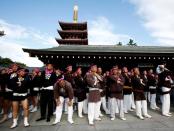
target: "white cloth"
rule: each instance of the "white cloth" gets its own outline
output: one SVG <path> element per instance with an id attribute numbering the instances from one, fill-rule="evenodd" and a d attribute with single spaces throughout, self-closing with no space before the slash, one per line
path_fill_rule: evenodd
<path id="1" fill-rule="evenodd" d="M 171 90 L 171 88 L 163 87 L 162 88 L 162 92 L 167 92 Z"/>
<path id="2" fill-rule="evenodd" d="M 109 115 L 111 112 L 111 99 L 112 98 L 108 97 L 108 105 Z"/>
<path id="3" fill-rule="evenodd" d="M 109 111 L 107 107 L 106 101 L 106 97 L 104 96 L 105 97 L 101 97 L 101 101 L 102 107 L 106 114 L 109 114 Z"/>
<path id="4" fill-rule="evenodd" d="M 114 98 L 112 98 L 110 99 L 111 105 L 111 117 L 114 118 L 115 118 L 115 114 L 117 113 L 116 111 L 116 107 L 117 108 L 120 114 L 120 118 L 124 118 L 124 111 L 123 104 L 123 100 Z"/>
<path id="5" fill-rule="evenodd" d="M 7 92 L 12 92 L 14 91 L 6 87 L 5 90 Z"/>
<path id="6" fill-rule="evenodd" d="M 53 90 L 53 86 L 49 86 L 47 87 L 42 87 L 41 90 Z"/>
<path id="7" fill-rule="evenodd" d="M 144 92 L 145 97 L 148 102 L 150 102 L 150 92 L 148 91 L 149 92 Z"/>
<path id="8" fill-rule="evenodd" d="M 124 107 L 124 112 L 129 112 L 127 111 L 131 110 L 132 100 L 132 94 L 126 94 L 128 95 L 124 95 L 123 101 Z"/>
<path id="9" fill-rule="evenodd" d="M 151 94 L 150 97 L 151 95 L 150 100 L 150 108 L 152 109 L 156 109 L 157 108 L 156 101 L 156 94 Z"/>
<path id="10" fill-rule="evenodd" d="M 92 103 L 94 102 L 89 102 L 88 105 L 88 119 L 89 123 L 93 123 L 95 121 L 93 120 L 99 118 L 100 112 L 100 108 L 101 102 L 99 101 L 100 102 Z"/>
<path id="11" fill-rule="evenodd" d="M 84 116 L 82 114 L 82 112 L 85 114 L 87 114 L 86 105 L 85 107 L 86 102 L 86 98 L 84 101 L 78 102 L 78 116 L 80 117 Z"/>
<path id="12" fill-rule="evenodd" d="M 35 91 L 39 91 L 39 87 L 34 87 L 33 90 Z"/>
<path id="13" fill-rule="evenodd" d="M 85 99 L 83 103 L 83 110 L 84 114 L 87 114 L 88 112 L 88 99 Z"/>
<path id="14" fill-rule="evenodd" d="M 169 94 L 164 94 L 162 97 L 162 114 L 164 115 L 169 114 L 170 110 L 170 94 L 168 93 Z"/>
<path id="15" fill-rule="evenodd" d="M 65 100 L 64 98 L 60 96 L 60 98 L 59 98 L 61 103 L 60 104 L 60 105 L 56 107 L 56 120 L 54 120 L 60 122 L 62 114 L 63 104 Z M 67 106 L 68 114 L 68 119 L 67 117 L 68 121 L 73 121 L 72 116 L 73 118 L 73 106 Z M 65 104 L 67 105 L 67 100 Z"/>
<path id="16" fill-rule="evenodd" d="M 134 98 L 134 94 L 132 92 L 132 101 L 131 106 L 134 110 L 136 108 Z"/>
<path id="17" fill-rule="evenodd" d="M 140 100 L 138 101 L 136 101 L 136 115 L 140 117 L 142 117 L 143 114 L 145 116 L 148 115 L 147 110 L 147 101 L 145 100 L 141 100 L 143 101 Z"/>
<path id="18" fill-rule="evenodd" d="M 152 109 L 156 109 L 157 108 L 156 101 L 156 93 L 154 94 L 150 94 L 150 108 Z M 154 86 L 149 86 L 149 89 L 156 89 L 156 87 Z"/>
<path id="19" fill-rule="evenodd" d="M 27 93 L 13 93 L 13 96 L 27 96 L 29 94 Z"/>

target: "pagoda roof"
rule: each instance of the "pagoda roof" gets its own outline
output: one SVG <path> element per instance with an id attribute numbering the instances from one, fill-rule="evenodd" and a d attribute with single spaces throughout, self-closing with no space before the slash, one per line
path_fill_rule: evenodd
<path id="1" fill-rule="evenodd" d="M 63 22 L 59 21 L 59 24 L 63 31 L 64 30 L 70 30 L 74 29 L 81 30 L 87 30 L 87 22 L 81 22 L 77 23 L 69 22 Z"/>
<path id="2" fill-rule="evenodd" d="M 88 43 L 88 39 L 60 39 L 56 38 L 56 41 L 60 44 L 74 45 L 87 45 Z"/>
<path id="3" fill-rule="evenodd" d="M 71 55 L 80 55 L 78 54 L 87 55 L 118 55 L 123 54 L 128 56 L 131 54 L 135 55 L 148 56 L 154 55 L 157 56 L 161 56 L 165 54 L 165 55 L 170 56 L 174 56 L 174 47 L 153 46 L 125 46 L 107 45 L 60 45 L 57 47 L 50 48 L 44 49 L 23 49 L 24 52 L 28 52 L 31 55 L 52 55 L 64 54 Z"/>
<path id="4" fill-rule="evenodd" d="M 62 30 L 64 31 L 60 30 L 57 30 L 59 34 L 61 37 L 62 38 L 64 39 L 66 35 L 75 35 L 80 37 L 84 37 L 87 38 L 87 30 Z"/>

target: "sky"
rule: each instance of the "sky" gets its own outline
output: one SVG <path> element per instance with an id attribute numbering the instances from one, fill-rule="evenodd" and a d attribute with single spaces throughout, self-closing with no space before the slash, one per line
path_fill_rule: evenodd
<path id="1" fill-rule="evenodd" d="M 139 46 L 174 46 L 174 0 L 0 0 L 0 30 L 5 30 L 6 35 L 4 37 L 0 37 L 0 56 L 5 57 L 11 58 L 12 60 L 22 62 L 32 67 L 44 65 L 37 58 L 33 58 L 29 57 L 28 53 L 24 53 L 21 48 L 34 48 L 32 49 L 49 48 L 57 46 L 59 44 L 55 41 L 55 37 L 59 37 L 56 29 L 60 29 L 57 21 L 72 22 L 73 14 L 73 6 L 78 4 L 79 10 L 78 17 L 78 21 L 81 22 L 88 21 L 88 37 L 90 45 L 114 45 L 121 41 L 125 45 L 128 43 L 129 39 L 133 39 Z"/>

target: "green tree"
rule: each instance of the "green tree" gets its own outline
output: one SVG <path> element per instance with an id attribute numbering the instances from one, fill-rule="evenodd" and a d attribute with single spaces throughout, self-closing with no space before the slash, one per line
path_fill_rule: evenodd
<path id="1" fill-rule="evenodd" d="M 119 46 L 123 46 L 122 42 L 118 42 L 119 43 L 115 45 Z"/>
<path id="2" fill-rule="evenodd" d="M 9 65 L 13 63 L 13 61 L 11 59 L 7 58 L 3 58 L 1 57 L 0 61 L 0 65 L 4 67 L 8 67 Z"/>
<path id="3" fill-rule="evenodd" d="M 15 62 L 13 61 L 9 58 L 2 58 L 0 55 L 0 66 L 4 67 L 8 67 L 12 64 L 15 63 L 19 65 L 21 67 L 25 67 L 27 66 L 23 63 L 19 62 Z"/>
<path id="4" fill-rule="evenodd" d="M 130 46 L 137 46 L 137 44 L 136 42 L 135 44 L 133 39 L 130 39 L 127 45 Z"/>

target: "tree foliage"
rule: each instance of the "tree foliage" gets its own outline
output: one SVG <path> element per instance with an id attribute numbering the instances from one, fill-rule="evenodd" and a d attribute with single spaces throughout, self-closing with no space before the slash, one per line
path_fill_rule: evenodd
<path id="1" fill-rule="evenodd" d="M 122 42 L 118 42 L 119 43 L 115 45 L 119 46 L 123 46 Z"/>
<path id="2" fill-rule="evenodd" d="M 115 45 L 118 46 L 138 46 L 137 43 L 135 43 L 133 39 L 129 39 L 129 41 L 126 45 L 121 42 L 119 42 Z"/>
<path id="3" fill-rule="evenodd" d="M 0 66 L 3 67 L 8 67 L 12 64 L 15 63 L 19 65 L 21 67 L 26 67 L 26 65 L 24 63 L 13 61 L 9 58 L 2 58 L 0 55 Z"/>
<path id="4" fill-rule="evenodd" d="M 133 39 L 130 39 L 127 45 L 130 46 L 137 46 L 137 42 L 136 44 Z"/>

